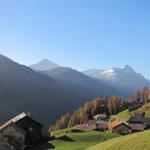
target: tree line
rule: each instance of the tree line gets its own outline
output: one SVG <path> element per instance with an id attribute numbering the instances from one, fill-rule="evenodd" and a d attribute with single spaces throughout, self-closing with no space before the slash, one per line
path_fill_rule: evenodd
<path id="1" fill-rule="evenodd" d="M 98 97 L 91 101 L 87 102 L 81 107 L 77 110 L 72 113 L 74 114 L 67 114 L 62 116 L 57 120 L 55 124 L 50 127 L 50 131 L 53 131 L 62 129 L 66 128 L 70 128 L 76 125 L 81 124 L 87 123 L 89 119 L 90 120 L 94 118 L 92 117 L 97 114 L 104 113 L 108 116 L 117 114 L 118 113 L 126 109 L 127 109 L 128 105 L 134 102 L 134 101 L 138 101 L 142 100 L 146 103 L 148 102 L 149 98 L 149 88 L 145 86 L 140 92 L 139 88 L 133 96 L 132 91 L 129 98 L 128 99 L 122 98 L 115 96 L 113 96 L 109 98 L 102 98 Z"/>

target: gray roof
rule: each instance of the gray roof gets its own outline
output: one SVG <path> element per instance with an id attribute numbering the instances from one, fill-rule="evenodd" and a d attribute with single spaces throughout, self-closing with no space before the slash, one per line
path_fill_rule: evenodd
<path id="1" fill-rule="evenodd" d="M 99 120 L 95 122 L 97 125 L 108 125 L 108 121 Z"/>
<path id="2" fill-rule="evenodd" d="M 11 119 L 1 126 L 0 125 L 0 130 L 1 130 L 12 124 L 13 124 L 21 120 L 26 117 L 28 117 L 33 121 L 37 123 L 41 126 L 42 126 L 40 123 L 31 118 L 25 113 L 24 112 Z"/>

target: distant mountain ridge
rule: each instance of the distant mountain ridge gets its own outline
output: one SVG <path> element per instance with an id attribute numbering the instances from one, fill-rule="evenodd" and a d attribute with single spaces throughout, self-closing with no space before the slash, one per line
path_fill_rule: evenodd
<path id="1" fill-rule="evenodd" d="M 85 99 L 90 99 L 97 96 L 102 96 L 102 97 L 106 96 L 106 97 L 114 95 L 118 95 L 119 96 L 124 95 L 124 93 L 120 93 L 122 92 L 118 90 L 113 87 L 109 86 L 110 85 L 105 85 L 105 84 L 98 80 L 85 75 L 82 73 L 71 68 L 61 67 L 57 68 L 56 68 L 49 70 L 45 71 L 42 73 L 46 74 L 57 81 L 60 84 L 64 87 L 71 90 L 72 91 L 78 95 L 82 96 L 84 100 Z"/>
<path id="2" fill-rule="evenodd" d="M 136 89 L 142 89 L 144 85 L 145 86 L 149 86 L 150 88 L 150 81 L 140 74 L 135 72 L 133 68 L 131 66 L 127 65 L 126 65 L 122 67 L 121 68 L 117 67 L 105 69 L 89 69 L 79 73 L 81 73 L 85 75 L 100 81 L 103 85 L 108 87 L 112 87 L 116 90 L 123 94 L 123 96 L 129 96 L 130 91 L 135 92 Z M 58 78 L 58 72 L 60 73 L 63 69 L 64 72 L 64 67 L 59 67 L 61 66 L 57 65 L 58 66 L 50 69 L 42 69 L 39 71 L 45 71 L 49 76 L 53 76 L 57 81 Z M 78 80 L 77 77 L 76 78 L 72 78 L 72 80 L 76 81 Z M 63 76 L 62 75 L 61 79 L 64 80 L 63 78 L 66 78 Z M 59 79 L 61 75 L 59 73 L 59 77 Z M 77 71 L 78 73 L 80 72 L 78 71 Z M 68 69 L 67 71 L 69 71 Z M 76 71 L 75 69 L 74 71 Z"/>
<path id="3" fill-rule="evenodd" d="M 125 66 L 121 68 L 117 68 L 101 69 L 92 69 L 84 71 L 83 72 L 84 74 L 99 80 L 106 84 L 112 85 L 118 89 L 119 88 L 126 89 L 130 90 L 128 92 L 131 90 L 141 89 L 144 86 L 150 86 L 150 81 L 140 74 L 135 72 L 133 68 L 131 66 L 127 65 L 125 65 Z"/>

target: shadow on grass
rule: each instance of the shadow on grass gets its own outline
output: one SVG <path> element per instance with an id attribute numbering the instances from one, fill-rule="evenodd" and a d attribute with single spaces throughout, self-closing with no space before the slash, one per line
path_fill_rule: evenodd
<path id="1" fill-rule="evenodd" d="M 55 139 L 57 140 L 61 140 L 66 141 L 73 142 L 75 141 L 71 138 L 65 135 L 63 136 L 62 136 L 58 138 Z"/>
<path id="2" fill-rule="evenodd" d="M 85 131 L 78 129 L 71 129 L 71 132 L 76 133 L 85 132 Z"/>
<path id="3" fill-rule="evenodd" d="M 40 147 L 34 149 L 35 150 L 43 150 L 54 149 L 56 147 L 54 145 L 50 143 L 47 143 L 42 146 L 38 146 Z M 31 150 L 30 148 L 29 150 Z M 33 149 L 32 149 L 32 150 L 33 150 Z"/>

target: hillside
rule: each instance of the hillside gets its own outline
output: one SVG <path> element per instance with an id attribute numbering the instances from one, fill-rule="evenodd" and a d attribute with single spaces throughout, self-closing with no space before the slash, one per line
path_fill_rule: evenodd
<path id="1" fill-rule="evenodd" d="M 3 122 L 8 120 L 22 112 L 29 112 L 32 116 L 34 118 L 42 123 L 45 127 L 49 127 L 50 124 L 56 121 L 56 120 L 60 115 L 73 111 L 73 110 L 81 105 L 81 97 L 79 97 L 71 91 L 67 89 L 66 89 L 57 83 L 54 79 L 42 74 L 40 74 L 25 66 L 18 64 L 17 63 L 2 55 L 0 55 L 0 124 L 4 123 Z"/>
<path id="2" fill-rule="evenodd" d="M 63 136 L 60 132 L 61 136 L 56 138 L 56 140 L 48 142 L 50 143 L 48 144 L 42 145 L 36 149 L 34 150 L 50 150 L 51 148 L 55 150 L 85 150 L 85 149 L 98 143 L 112 138 L 118 137 L 120 135 L 105 133 L 97 131 L 86 131 L 88 132 L 80 131 L 72 132 L 70 131 L 66 137 L 65 133 Z"/>
<path id="3" fill-rule="evenodd" d="M 111 119 L 121 119 L 128 120 L 130 117 L 132 113 L 127 109 L 121 112 L 116 115 L 111 116 Z"/>
<path id="4" fill-rule="evenodd" d="M 115 138 L 99 144 L 88 149 L 86 150 L 131 150 L 129 149 L 134 150 L 149 150 L 150 148 L 150 138 L 149 140 L 150 135 L 150 131 L 149 130 L 147 131 L 142 132 L 129 135 L 121 137 Z"/>
<path id="5" fill-rule="evenodd" d="M 140 111 L 145 112 L 145 116 L 148 117 L 150 117 L 150 103 L 148 103 L 144 105 L 140 108 L 136 110 Z"/>
<path id="6" fill-rule="evenodd" d="M 141 107 L 136 110 L 131 112 L 127 109 L 121 112 L 116 115 L 111 116 L 112 119 L 121 119 L 128 120 L 135 111 L 138 111 L 145 112 L 145 116 L 148 117 L 150 117 L 150 103 L 147 103 L 145 104 Z"/>
<path id="7" fill-rule="evenodd" d="M 71 90 L 72 91 L 78 95 L 82 96 L 83 100 L 86 99 L 90 99 L 94 97 L 100 96 L 102 97 L 106 96 L 106 97 L 114 95 L 118 95 L 119 96 L 124 95 L 125 97 L 125 94 L 120 92 L 120 91 L 110 86 L 106 85 L 100 81 L 98 80 L 87 76 L 78 71 L 74 70 L 70 68 L 60 67 L 57 68 L 45 71 L 43 73 L 53 78 L 60 84 L 64 87 Z"/>
<path id="8" fill-rule="evenodd" d="M 93 131 L 82 131 L 78 129 L 76 129 L 76 127 L 59 130 L 52 132 L 52 135 L 54 135 L 56 139 L 38 147 L 39 148 L 35 150 L 48 150 L 52 148 L 58 150 L 68 149 L 73 150 L 84 150 L 88 148 L 90 148 L 87 150 L 130 150 L 128 149 L 137 150 L 141 150 L 145 144 L 144 150 L 149 150 L 150 147 L 149 142 L 150 131 L 149 130 L 139 133 L 132 134 L 125 136 L 121 136 L 116 134 L 112 134 L 107 132 Z M 130 112 L 127 110 L 125 110 L 121 112 L 111 118 L 118 118 L 126 120 L 128 120 L 134 111 Z M 148 104 L 145 104 L 140 108 L 135 111 L 140 110 L 146 111 L 146 115 L 148 116 L 150 111 L 149 107 L 150 103 L 146 103 Z M 97 145 L 95 144 L 100 143 Z M 139 139 L 142 138 L 142 140 Z"/>

